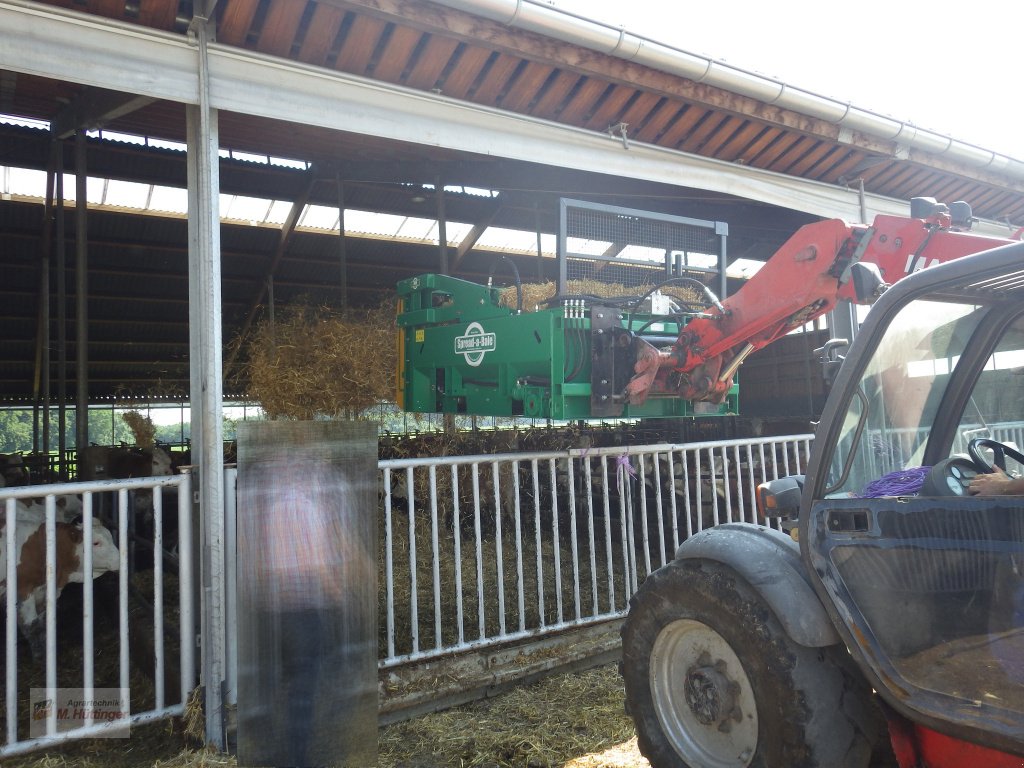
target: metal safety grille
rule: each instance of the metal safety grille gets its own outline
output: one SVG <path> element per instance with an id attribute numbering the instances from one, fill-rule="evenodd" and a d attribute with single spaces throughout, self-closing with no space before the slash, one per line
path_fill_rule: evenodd
<path id="1" fill-rule="evenodd" d="M 728 228 L 727 223 L 701 220 L 573 200 L 563 199 L 560 206 L 559 249 L 559 294 L 587 293 L 587 286 L 602 285 L 621 289 L 625 295 L 639 295 L 673 277 L 686 277 L 697 280 L 724 296 L 724 269 Z"/>

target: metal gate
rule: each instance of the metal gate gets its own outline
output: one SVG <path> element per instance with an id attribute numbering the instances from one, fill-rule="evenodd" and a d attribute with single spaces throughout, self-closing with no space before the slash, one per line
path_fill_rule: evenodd
<path id="1" fill-rule="evenodd" d="M 5 658 L 4 738 L 0 756 L 11 755 L 72 739 L 102 736 L 125 726 L 183 714 L 187 697 L 195 684 L 191 474 L 177 476 L 72 483 L 0 489 L 0 509 L 3 532 L 0 541 L 6 571 L 0 576 L 5 586 Z M 75 540 L 98 544 L 101 551 L 108 536 L 116 548 L 117 589 L 97 595 L 92 578 L 83 578 L 81 609 L 66 626 L 58 626 L 58 575 L 66 571 L 67 543 Z M 20 550 L 30 529 L 38 530 L 36 543 L 46 542 L 34 552 L 44 557 L 39 569 L 46 577 L 37 587 L 43 618 L 42 658 L 18 667 L 18 613 L 33 596 L 19 604 L 15 588 Z M 105 689 L 125 690 L 129 706 L 124 719 L 104 720 L 92 703 L 94 691 Z M 130 566 L 145 554 L 136 548 L 145 538 L 136 533 L 143 501 L 148 510 L 144 514 L 153 534 L 149 541 L 152 570 L 142 583 L 136 578 L 141 573 Z M 78 711 L 59 707 L 63 689 L 76 689 L 85 705 Z M 130 638 L 143 632 L 152 639 L 146 659 L 130 649 Z M 94 572 L 93 546 L 81 546 L 81 574 Z M 81 644 L 57 641 L 81 631 Z M 149 683 L 139 683 L 138 670 L 150 670 Z M 139 614 L 150 615 L 151 624 L 139 625 Z M 165 500 L 176 495 L 176 505 L 165 510 Z M 80 513 L 73 518 L 67 507 L 80 505 Z M 41 700 L 33 705 L 31 688 Z"/>

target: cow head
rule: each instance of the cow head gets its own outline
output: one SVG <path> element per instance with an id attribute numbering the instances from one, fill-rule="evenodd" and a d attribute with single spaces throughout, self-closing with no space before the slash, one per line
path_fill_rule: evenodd
<path id="1" fill-rule="evenodd" d="M 167 452 L 158 446 L 152 447 L 152 469 L 151 476 L 155 477 L 160 476 L 167 476 L 173 474 L 171 457 Z"/>
<path id="2" fill-rule="evenodd" d="M 120 557 L 119 551 L 114 543 L 111 533 L 98 519 L 93 519 L 92 539 L 93 579 L 108 571 L 119 571 Z M 68 535 L 74 547 L 74 551 L 78 565 L 69 575 L 68 580 L 80 582 L 84 581 L 83 563 L 84 559 L 84 528 L 81 521 L 69 526 Z"/>

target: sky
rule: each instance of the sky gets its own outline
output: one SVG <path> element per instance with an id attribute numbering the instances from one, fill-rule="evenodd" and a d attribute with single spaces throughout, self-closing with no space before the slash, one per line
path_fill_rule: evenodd
<path id="1" fill-rule="evenodd" d="M 810 2 L 806 0 L 703 0 L 699 3 L 667 0 L 548 0 L 549 5 L 700 55 L 779 80 L 796 87 L 990 150 L 1024 161 L 1024 91 L 1019 76 L 1023 69 L 1019 31 L 1024 27 L 1024 4 L 999 0 L 913 2 L 906 0 L 862 0 L 856 3 Z"/>

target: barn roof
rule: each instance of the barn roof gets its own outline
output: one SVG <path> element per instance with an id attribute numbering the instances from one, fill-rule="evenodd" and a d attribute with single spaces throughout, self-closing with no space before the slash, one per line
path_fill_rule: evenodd
<path id="1" fill-rule="evenodd" d="M 285 92 L 299 78 L 327 71 L 368 92 L 373 85 L 404 96 L 428 133 L 434 101 L 468 120 L 517 118 L 523 140 L 561 130 L 579 145 L 603 142 L 626 158 L 606 171 L 427 136 L 360 130 L 364 116 L 352 110 L 349 132 L 297 115 L 220 110 L 219 144 L 236 154 L 221 160 L 222 193 L 338 207 L 340 186 L 345 208 L 420 218 L 437 217 L 438 187 L 444 187 L 443 212 L 468 244 L 451 248 L 455 275 L 481 280 L 492 267 L 495 252 L 467 245 L 487 227 L 554 233 L 558 198 L 567 196 L 730 223 L 729 257 L 764 259 L 799 225 L 831 211 L 821 204 L 825 190 L 855 211 L 860 183 L 874 207 L 920 195 L 969 202 L 978 217 L 1008 227 L 1024 222 L 1024 162 L 704 58 L 527 0 L 219 0 L 213 6 L 218 51 L 256 62 L 269 94 L 281 77 L 280 97 L 311 108 L 316 97 Z M 44 121 L 65 136 L 81 126 L 104 129 L 87 144 L 90 177 L 184 188 L 185 156 L 164 143 L 135 144 L 116 137 L 143 136 L 170 142 L 185 142 L 184 102 L 130 92 L 132 82 L 161 81 L 161 73 L 130 71 L 104 89 L 87 80 L 91 54 L 62 64 L 52 44 L 46 57 L 18 56 L 13 20 L 32 14 L 48 23 L 92 23 L 124 37 L 126 71 L 137 65 L 128 43 L 135 29 L 161 41 L 185 40 L 196 9 L 189 0 L 64 0 L 36 3 L 5 0 L 0 9 L 9 44 L 0 46 L 0 113 Z M 152 216 L 108 205 L 92 207 L 89 216 L 90 396 L 96 400 L 132 393 L 183 393 L 187 388 L 187 222 L 179 215 Z M 246 324 L 272 272 L 277 300 L 332 290 L 337 283 L 338 237 L 301 226 L 282 246 L 281 225 L 226 222 L 221 231 L 225 340 Z M 0 356 L 0 402 L 26 402 L 32 394 L 44 209 L 38 200 L 0 200 L 0 264 L 5 274 L 0 293 L 5 355 Z M 345 238 L 352 302 L 371 302 L 402 276 L 436 269 L 438 246 L 427 241 L 365 234 Z M 1 165 L 44 170 L 51 163 L 50 133 L 29 127 L 0 124 Z M 679 179 L 633 169 L 665 157 L 679 161 Z M 63 146 L 63 167 L 74 168 L 73 141 Z M 265 162 L 271 157 L 301 161 L 291 166 Z M 530 256 L 504 246 L 526 265 Z"/>

